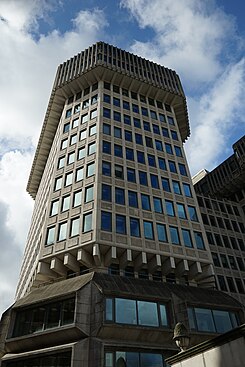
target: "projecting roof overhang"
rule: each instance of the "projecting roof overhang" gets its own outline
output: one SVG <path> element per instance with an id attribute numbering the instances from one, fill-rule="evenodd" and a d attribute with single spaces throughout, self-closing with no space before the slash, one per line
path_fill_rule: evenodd
<path id="1" fill-rule="evenodd" d="M 156 85 L 158 84 L 145 78 L 133 76 L 127 71 L 110 66 L 109 65 L 97 65 L 87 68 L 86 71 L 75 77 L 61 82 L 58 80 L 61 73 L 61 69 L 62 65 L 59 67 L 53 89 L 50 98 L 33 162 L 27 186 L 27 192 L 35 199 L 53 141 L 62 113 L 66 99 L 71 95 L 77 93 L 88 86 L 101 80 L 105 80 L 121 86 L 123 88 L 129 88 L 137 92 L 148 96 L 172 105 L 174 109 L 183 142 L 187 139 L 190 133 L 186 100 L 184 93 L 179 93 L 173 88 Z"/>

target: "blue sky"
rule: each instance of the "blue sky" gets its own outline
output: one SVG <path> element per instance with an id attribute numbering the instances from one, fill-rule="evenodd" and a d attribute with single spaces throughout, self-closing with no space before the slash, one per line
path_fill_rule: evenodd
<path id="1" fill-rule="evenodd" d="M 0 40 L 1 44 L 0 75 L 0 234 L 1 257 L 0 262 L 0 312 L 12 303 L 33 206 L 33 201 L 25 191 L 29 173 L 55 74 L 58 64 L 71 57 L 98 40 L 102 40 L 176 70 L 182 81 L 187 97 L 191 129 L 191 136 L 185 146 L 192 174 L 203 168 L 210 170 L 232 153 L 231 145 L 244 134 L 245 117 L 245 70 L 244 43 L 245 29 L 244 21 L 245 3 L 241 1 L 219 0 L 103 0 L 0 0 Z"/>

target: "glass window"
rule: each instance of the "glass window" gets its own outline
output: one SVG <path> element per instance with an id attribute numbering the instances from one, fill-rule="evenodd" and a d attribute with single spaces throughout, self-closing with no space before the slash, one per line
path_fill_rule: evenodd
<path id="1" fill-rule="evenodd" d="M 128 205 L 132 207 L 136 207 L 136 208 L 138 207 L 138 203 L 137 192 L 132 191 L 128 191 Z"/>
<path id="2" fill-rule="evenodd" d="M 132 324 L 136 325 L 137 324 L 136 307 L 136 301 L 134 300 L 124 299 L 120 298 L 116 298 L 115 301 L 115 305 L 116 317 L 115 321 L 118 323 L 128 324 Z"/>
<path id="3" fill-rule="evenodd" d="M 135 218 L 130 218 L 130 235 L 136 237 L 140 237 L 140 228 L 139 219 Z"/>
<path id="4" fill-rule="evenodd" d="M 126 159 L 133 161 L 134 161 L 134 153 L 133 149 L 129 148 L 126 148 Z"/>
<path id="5" fill-rule="evenodd" d="M 154 211 L 158 213 L 163 213 L 162 201 L 161 198 L 155 197 L 153 197 Z"/>
<path id="6" fill-rule="evenodd" d="M 82 109 L 84 109 L 88 107 L 89 107 L 89 99 L 85 100 L 84 100 L 82 105 Z"/>
<path id="7" fill-rule="evenodd" d="M 159 188 L 158 176 L 156 175 L 150 174 L 151 184 L 152 188 L 160 189 Z"/>
<path id="8" fill-rule="evenodd" d="M 54 243 L 55 239 L 55 227 L 53 226 L 54 227 L 49 227 L 47 230 L 47 232 L 46 245 L 50 245 Z"/>
<path id="9" fill-rule="evenodd" d="M 155 156 L 150 154 L 147 155 L 148 159 L 148 162 L 149 166 L 156 167 L 156 165 Z"/>
<path id="10" fill-rule="evenodd" d="M 159 119 L 161 122 L 165 122 L 165 116 L 164 115 L 159 113 Z"/>
<path id="11" fill-rule="evenodd" d="M 70 139 L 70 145 L 76 144 L 77 142 L 77 135 L 72 135 Z"/>
<path id="12" fill-rule="evenodd" d="M 136 182 L 136 177 L 135 170 L 130 168 L 127 168 L 127 180 L 130 182 Z"/>
<path id="13" fill-rule="evenodd" d="M 87 130 L 85 129 L 81 131 L 80 134 L 80 140 L 82 140 L 86 138 L 87 134 Z"/>
<path id="14" fill-rule="evenodd" d="M 166 228 L 165 225 L 157 223 L 157 227 L 158 239 L 160 242 L 167 242 Z"/>
<path id="15" fill-rule="evenodd" d="M 181 229 L 184 243 L 185 246 L 188 247 L 192 248 L 193 246 L 191 238 L 190 231 L 186 229 Z"/>
<path id="16" fill-rule="evenodd" d="M 138 105 L 132 104 L 132 109 L 134 113 L 139 113 L 139 109 Z"/>
<path id="17" fill-rule="evenodd" d="M 102 175 L 109 176 L 111 176 L 111 164 L 110 162 L 102 161 Z"/>
<path id="18" fill-rule="evenodd" d="M 135 140 L 136 144 L 144 145 L 143 144 L 143 139 L 141 134 L 135 133 Z"/>
<path id="19" fill-rule="evenodd" d="M 157 308 L 157 304 L 153 302 L 141 301 L 137 301 L 138 311 L 138 324 L 141 325 L 150 326 L 154 326 L 158 327 L 159 325 Z"/>
<path id="20" fill-rule="evenodd" d="M 178 217 L 182 219 L 186 219 L 186 214 L 184 205 L 180 203 L 175 204 L 177 205 L 177 209 Z"/>
<path id="21" fill-rule="evenodd" d="M 170 172 L 175 173 L 177 173 L 177 171 L 176 167 L 175 162 L 171 161 L 168 161 L 169 165 Z"/>
<path id="22" fill-rule="evenodd" d="M 65 157 L 61 157 L 58 159 L 58 163 L 57 168 L 60 169 L 64 167 L 65 163 Z"/>
<path id="23" fill-rule="evenodd" d="M 113 97 L 113 105 L 119 107 L 120 107 L 120 99 L 115 97 Z"/>
<path id="24" fill-rule="evenodd" d="M 165 159 L 158 157 L 159 168 L 163 170 L 166 170 L 166 164 Z"/>
<path id="25" fill-rule="evenodd" d="M 85 157 L 86 153 L 85 147 L 81 147 L 83 148 L 78 149 L 78 160 L 79 160 Z"/>
<path id="26" fill-rule="evenodd" d="M 88 113 L 87 113 L 81 116 L 81 124 L 83 124 L 87 122 L 88 120 Z"/>
<path id="27" fill-rule="evenodd" d="M 148 109 L 144 107 L 141 107 L 141 112 L 143 116 L 148 116 Z"/>
<path id="28" fill-rule="evenodd" d="M 178 181 L 174 181 L 173 179 L 172 183 L 173 185 L 173 189 L 175 194 L 179 194 L 180 195 L 181 194 L 180 185 Z"/>
<path id="29" fill-rule="evenodd" d="M 115 177 L 118 178 L 123 179 L 124 177 L 123 170 L 123 166 L 117 165 L 115 165 Z"/>
<path id="30" fill-rule="evenodd" d="M 165 148 L 167 153 L 169 154 L 173 154 L 173 152 L 171 144 L 167 143 L 165 143 Z"/>
<path id="31" fill-rule="evenodd" d="M 169 132 L 167 128 L 163 127 L 162 128 L 162 135 L 165 137 L 169 138 Z"/>
<path id="32" fill-rule="evenodd" d="M 63 133 L 65 133 L 69 131 L 70 129 L 70 123 L 66 123 L 65 125 L 64 123 Z"/>
<path id="33" fill-rule="evenodd" d="M 114 111 L 113 114 L 114 120 L 120 122 L 121 122 L 121 113 L 120 113 L 116 111 Z"/>
<path id="34" fill-rule="evenodd" d="M 50 216 L 54 216 L 54 215 L 58 214 L 59 202 L 59 200 L 56 200 L 52 202 L 51 205 Z"/>
<path id="35" fill-rule="evenodd" d="M 103 102 L 111 104 L 110 103 L 110 95 L 106 94 L 103 94 Z"/>
<path id="36" fill-rule="evenodd" d="M 95 174 L 95 164 L 94 162 L 87 165 L 87 173 L 86 177 L 89 177 Z"/>
<path id="37" fill-rule="evenodd" d="M 115 127 L 114 128 L 114 137 L 119 138 L 121 139 L 122 137 L 122 132 L 121 128 Z"/>
<path id="38" fill-rule="evenodd" d="M 67 148 L 68 143 L 68 139 L 67 138 L 63 140 L 62 139 L 61 146 L 61 150 L 65 149 L 66 148 Z"/>
<path id="39" fill-rule="evenodd" d="M 77 207 L 77 206 L 81 205 L 82 199 L 82 191 L 78 191 L 74 193 L 73 202 L 73 207 Z"/>
<path id="40" fill-rule="evenodd" d="M 103 133 L 107 135 L 111 135 L 111 126 L 109 124 L 103 123 Z"/>
<path id="41" fill-rule="evenodd" d="M 128 141 L 132 142 L 132 132 L 131 132 L 127 130 L 125 130 L 125 140 Z"/>
<path id="42" fill-rule="evenodd" d="M 151 131 L 150 127 L 150 123 L 146 121 L 143 121 L 144 130 L 147 131 Z"/>
<path id="43" fill-rule="evenodd" d="M 171 136 L 173 140 L 178 140 L 178 136 L 176 131 L 171 130 Z"/>
<path id="44" fill-rule="evenodd" d="M 124 119 L 124 124 L 131 125 L 131 117 L 129 115 L 125 115 L 124 113 L 123 117 Z"/>
<path id="45" fill-rule="evenodd" d="M 171 192 L 169 182 L 170 181 L 166 178 L 162 178 L 162 184 L 163 190 L 167 192 Z"/>
<path id="46" fill-rule="evenodd" d="M 179 170 L 181 175 L 187 176 L 187 173 L 186 168 L 184 164 L 179 163 L 178 166 L 179 164 Z"/>
<path id="47" fill-rule="evenodd" d="M 157 115 L 155 111 L 150 110 L 150 114 L 152 119 L 157 119 Z"/>
<path id="48" fill-rule="evenodd" d="M 103 139 L 102 145 L 102 149 L 103 153 L 110 154 L 111 154 L 111 143 L 107 141 L 104 141 Z"/>
<path id="49" fill-rule="evenodd" d="M 197 324 L 198 331 L 215 332 L 215 328 L 214 324 L 211 310 L 207 309 L 199 308 L 195 308 L 195 312 Z"/>
<path id="50" fill-rule="evenodd" d="M 190 197 L 192 197 L 190 186 L 189 184 L 183 183 L 183 188 L 185 196 Z"/>
<path id="51" fill-rule="evenodd" d="M 213 310 L 214 324 L 215 322 L 216 331 L 219 333 L 224 333 L 232 329 L 233 328 L 229 314 L 227 311 L 215 310 Z"/>
<path id="52" fill-rule="evenodd" d="M 94 188 L 93 186 L 88 186 L 90 187 L 86 187 L 85 190 L 85 203 L 92 201 L 94 197 L 93 198 Z"/>
<path id="53" fill-rule="evenodd" d="M 79 180 L 83 180 L 84 176 L 84 167 L 82 167 L 76 170 L 76 182 L 81 181 Z"/>
<path id="54" fill-rule="evenodd" d="M 122 234 L 126 234 L 126 218 L 125 216 L 116 214 L 116 233 Z"/>
<path id="55" fill-rule="evenodd" d="M 168 116 L 167 115 L 168 122 L 170 125 L 174 125 L 174 119 L 172 117 Z"/>
<path id="56" fill-rule="evenodd" d="M 199 249 L 203 249 L 203 250 L 205 249 L 204 244 L 203 238 L 201 233 L 199 232 L 194 232 L 195 239 L 197 248 Z"/>
<path id="57" fill-rule="evenodd" d="M 69 172 L 71 173 L 66 174 L 65 179 L 65 187 L 71 185 L 72 183 L 73 176 L 73 172 Z"/>
<path id="58" fill-rule="evenodd" d="M 58 236 L 57 240 L 60 241 L 65 240 L 67 236 L 67 222 L 66 222 L 59 224 L 58 235 Z"/>
<path id="59" fill-rule="evenodd" d="M 106 108 L 103 108 L 103 117 L 111 119 L 110 118 L 111 113 L 110 109 Z"/>
<path id="60" fill-rule="evenodd" d="M 112 213 L 103 211 L 101 211 L 101 230 L 107 231 L 111 232 L 112 230 Z"/>
<path id="61" fill-rule="evenodd" d="M 150 202 L 150 198 L 149 196 L 145 194 L 141 194 L 142 209 L 145 210 L 151 210 Z"/>
<path id="62" fill-rule="evenodd" d="M 91 213 L 85 214 L 83 217 L 83 231 L 84 233 L 92 230 L 92 211 Z"/>
<path id="63" fill-rule="evenodd" d="M 130 105 L 128 101 L 124 101 L 123 99 L 123 109 L 130 110 Z"/>
<path id="64" fill-rule="evenodd" d="M 68 154 L 67 164 L 69 165 L 70 164 L 74 163 L 75 159 L 75 152 L 72 152 Z"/>
<path id="65" fill-rule="evenodd" d="M 152 138 L 146 136 L 145 138 L 146 146 L 152 148 L 153 148 L 153 142 Z"/>
<path id="66" fill-rule="evenodd" d="M 138 163 L 145 164 L 145 160 L 144 153 L 145 152 L 137 151 L 137 159 Z"/>
<path id="67" fill-rule="evenodd" d="M 75 218 L 71 220 L 71 224 L 70 235 L 72 237 L 78 235 L 79 235 L 79 234 L 80 218 Z"/>
<path id="68" fill-rule="evenodd" d="M 174 146 L 174 148 L 176 156 L 180 157 L 184 156 L 182 154 L 182 151 L 180 147 L 176 146 Z"/>
<path id="69" fill-rule="evenodd" d="M 65 118 L 69 118 L 72 114 L 72 109 L 68 109 L 66 112 Z"/>
<path id="70" fill-rule="evenodd" d="M 69 210 L 70 204 L 70 195 L 66 196 L 62 198 L 62 203 L 61 212 L 63 212 L 67 210 Z"/>
<path id="71" fill-rule="evenodd" d="M 155 145 L 157 150 L 162 151 L 163 151 L 163 146 L 161 141 L 159 140 L 155 140 Z"/>
<path id="72" fill-rule="evenodd" d="M 111 193 L 111 186 L 104 184 L 102 184 L 102 200 L 109 201 L 111 201 L 112 198 Z"/>
<path id="73" fill-rule="evenodd" d="M 152 125 L 153 127 L 153 131 L 155 134 L 159 134 L 160 136 L 160 129 L 158 125 L 154 124 Z"/>
<path id="74" fill-rule="evenodd" d="M 96 124 L 89 127 L 89 136 L 92 136 L 96 134 L 96 130 L 97 130 Z"/>
<path id="75" fill-rule="evenodd" d="M 188 210 L 190 218 L 192 221 L 198 221 L 198 219 L 195 207 L 189 206 L 188 205 Z"/>
<path id="76" fill-rule="evenodd" d="M 139 180 L 141 185 L 143 185 L 148 186 L 147 173 L 142 171 L 139 171 Z"/>
<path id="77" fill-rule="evenodd" d="M 96 152 L 96 143 L 95 142 L 88 145 L 88 155 L 90 155 Z"/>
<path id="78" fill-rule="evenodd" d="M 152 222 L 147 221 L 143 221 L 144 229 L 144 235 L 146 239 L 152 239 L 152 240 L 154 239 L 153 224 Z"/>
<path id="79" fill-rule="evenodd" d="M 175 214 L 174 209 L 173 202 L 167 200 L 165 201 L 166 207 L 166 211 L 169 216 L 174 216 Z"/>
<path id="80" fill-rule="evenodd" d="M 115 144 L 114 147 L 114 155 L 117 157 L 123 157 L 123 153 L 122 146 L 120 145 Z"/>
<path id="81" fill-rule="evenodd" d="M 137 128 L 141 128 L 140 120 L 137 118 L 133 118 L 134 126 Z"/>
<path id="82" fill-rule="evenodd" d="M 178 232 L 178 228 L 176 227 L 174 227 L 170 226 L 169 228 L 170 232 L 171 242 L 174 244 L 180 244 L 179 236 Z"/>
<path id="83" fill-rule="evenodd" d="M 118 204 L 125 205 L 125 193 L 124 189 L 116 187 L 115 190 L 115 203 Z"/>

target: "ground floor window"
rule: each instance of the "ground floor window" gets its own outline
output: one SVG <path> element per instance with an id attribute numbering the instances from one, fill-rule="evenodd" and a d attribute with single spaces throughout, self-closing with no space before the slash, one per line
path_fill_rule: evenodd
<path id="1" fill-rule="evenodd" d="M 129 351 L 117 351 L 113 352 L 106 352 L 105 355 L 105 367 L 112 367 L 123 366 L 123 362 L 124 363 L 126 367 L 165 367 L 166 365 L 163 358 L 162 354 L 158 353 L 135 352 Z"/>
<path id="2" fill-rule="evenodd" d="M 3 366 L 10 367 L 70 367 L 71 365 L 71 352 L 67 352 L 63 353 L 58 353 L 50 355 L 39 355 L 34 358 L 29 358 L 16 360 L 11 362 L 5 362 L 7 363 Z"/>

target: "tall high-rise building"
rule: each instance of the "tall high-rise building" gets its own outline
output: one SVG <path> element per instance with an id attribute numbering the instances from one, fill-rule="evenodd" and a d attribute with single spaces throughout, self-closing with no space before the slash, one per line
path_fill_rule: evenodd
<path id="1" fill-rule="evenodd" d="M 59 66 L 56 76 L 28 184 L 27 191 L 36 200 L 14 305 L 3 315 L 0 342 L 3 357 L 1 366 L 102 366 L 107 367 L 130 366 L 147 367 L 165 366 L 164 359 L 177 351 L 172 339 L 172 330 L 177 321 L 182 321 L 191 330 L 193 342 L 200 342 L 234 327 L 245 320 L 240 303 L 229 296 L 213 289 L 215 285 L 213 261 L 182 145 L 190 133 L 185 96 L 178 75 L 173 71 L 105 43 L 99 42 Z"/>

